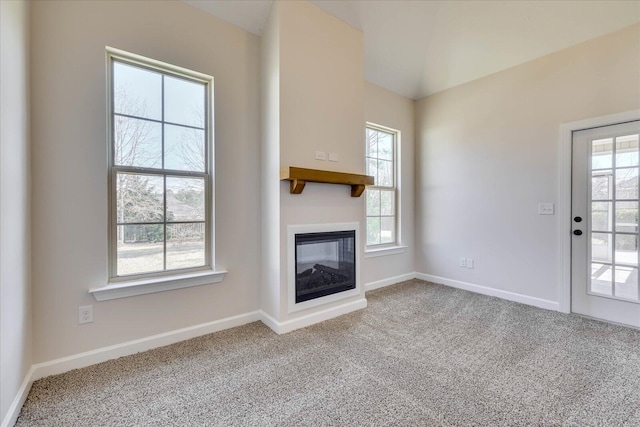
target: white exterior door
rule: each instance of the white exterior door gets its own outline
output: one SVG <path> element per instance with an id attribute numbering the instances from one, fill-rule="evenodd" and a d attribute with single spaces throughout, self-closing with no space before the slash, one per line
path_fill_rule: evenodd
<path id="1" fill-rule="evenodd" d="M 640 328 L 640 288 L 638 271 L 639 263 L 639 147 L 640 121 L 626 123 L 573 132 L 572 151 L 572 273 L 571 298 L 572 312 L 600 319 Z"/>

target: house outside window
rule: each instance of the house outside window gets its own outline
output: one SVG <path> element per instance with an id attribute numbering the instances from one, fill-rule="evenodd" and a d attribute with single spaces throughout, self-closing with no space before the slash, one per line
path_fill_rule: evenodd
<path id="1" fill-rule="evenodd" d="M 212 106 L 213 78 L 202 74 L 124 52 L 107 49 L 108 77 L 109 157 L 109 256 L 110 282 L 165 276 L 210 270 L 213 266 L 213 243 Z"/>
<path id="2" fill-rule="evenodd" d="M 394 246 L 398 244 L 398 190 L 397 185 L 398 155 L 397 142 L 400 132 L 384 127 L 368 123 L 366 129 L 366 174 L 375 177 L 375 185 L 367 187 L 366 193 L 366 245 L 368 249 L 382 248 L 388 246 Z"/>

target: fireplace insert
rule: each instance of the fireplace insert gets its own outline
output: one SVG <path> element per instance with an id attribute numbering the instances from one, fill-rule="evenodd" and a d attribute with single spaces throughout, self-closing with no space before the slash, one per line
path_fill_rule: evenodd
<path id="1" fill-rule="evenodd" d="M 295 302 L 298 303 L 349 290 L 356 288 L 355 239 L 355 230 L 343 231 L 295 234 Z"/>

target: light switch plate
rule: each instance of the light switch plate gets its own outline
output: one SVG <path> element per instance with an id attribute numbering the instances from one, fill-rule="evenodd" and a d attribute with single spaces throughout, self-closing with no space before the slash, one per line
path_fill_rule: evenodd
<path id="1" fill-rule="evenodd" d="M 540 203 L 539 206 L 539 215 L 554 215 L 554 203 Z"/>
<path id="2" fill-rule="evenodd" d="M 316 160 L 322 160 L 322 161 L 326 160 L 326 152 L 322 151 L 317 151 L 316 150 L 315 155 Z"/>
<path id="3" fill-rule="evenodd" d="M 339 157 L 338 153 L 335 153 L 329 152 L 329 158 L 328 156 L 329 161 L 333 162 L 337 162 L 339 161 Z"/>

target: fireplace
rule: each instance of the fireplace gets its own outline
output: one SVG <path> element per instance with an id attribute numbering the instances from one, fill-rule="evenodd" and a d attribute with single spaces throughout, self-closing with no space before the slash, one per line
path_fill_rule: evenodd
<path id="1" fill-rule="evenodd" d="M 329 224 L 289 227 L 289 311 L 291 312 L 353 296 L 359 294 L 357 260 L 358 247 L 357 222 L 347 224 Z"/>
<path id="2" fill-rule="evenodd" d="M 356 288 L 355 277 L 355 230 L 318 233 L 295 234 L 295 264 L 296 268 L 295 289 L 295 302 L 298 303 Z"/>

